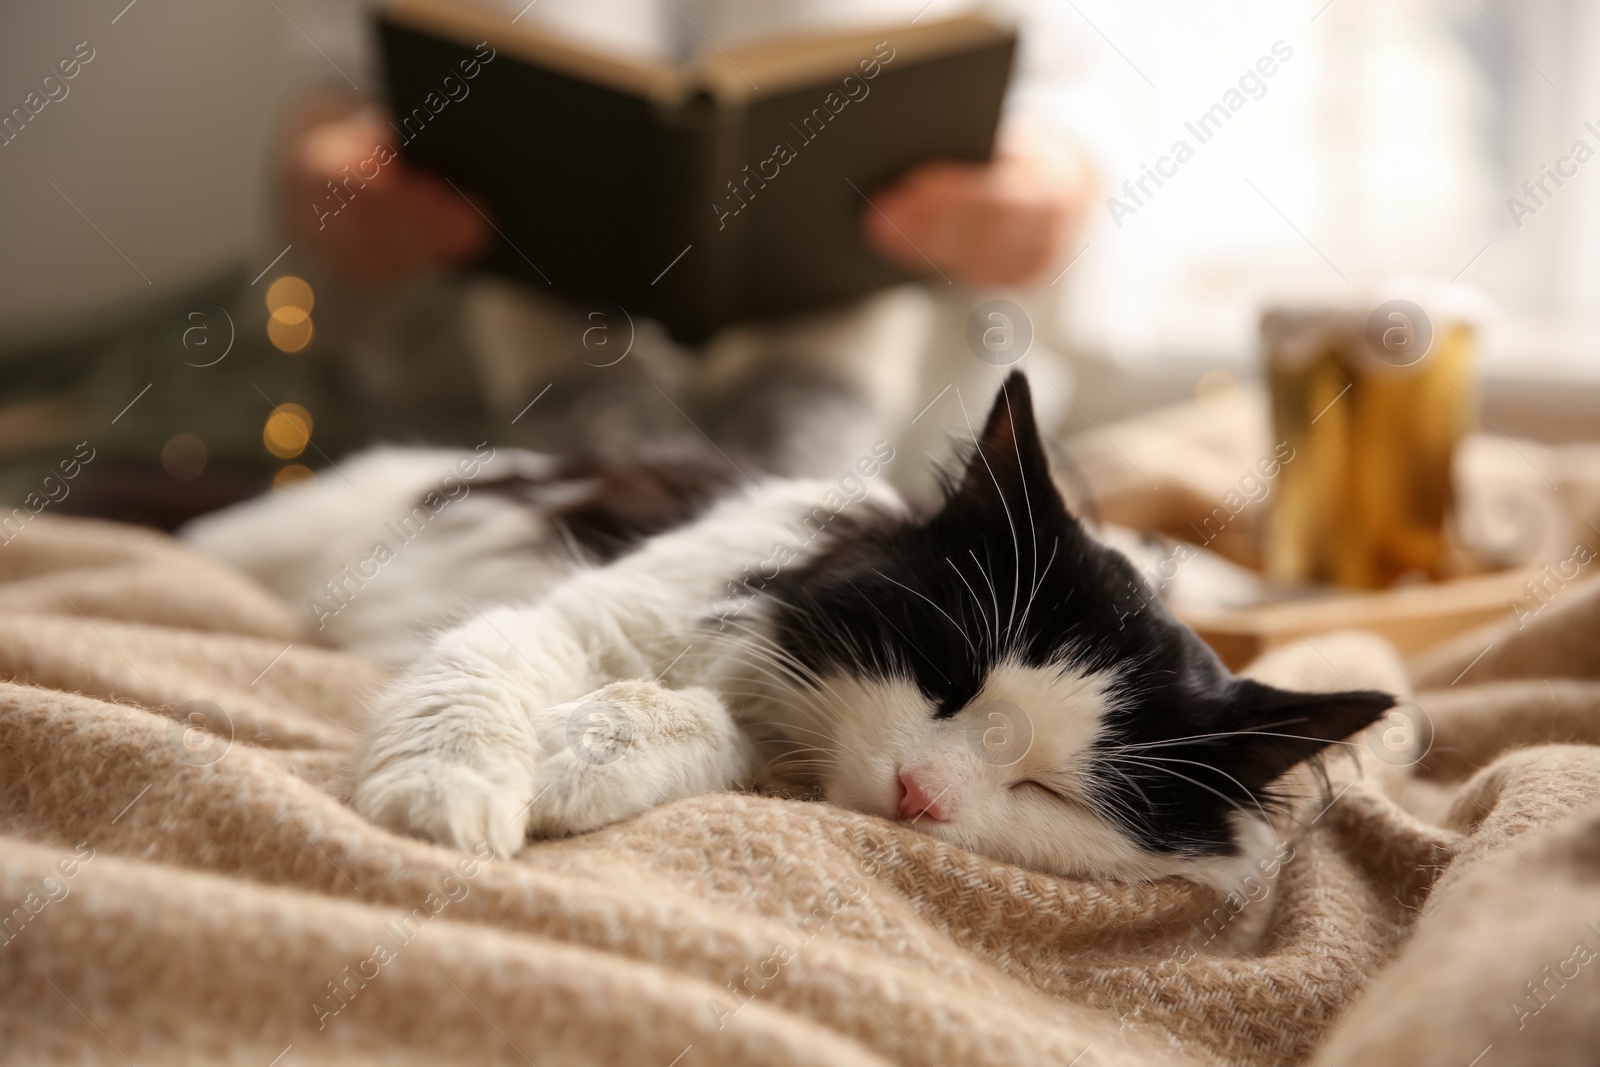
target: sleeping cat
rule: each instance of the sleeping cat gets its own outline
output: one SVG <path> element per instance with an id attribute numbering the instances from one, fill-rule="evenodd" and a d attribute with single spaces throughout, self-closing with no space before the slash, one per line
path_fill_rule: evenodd
<path id="1" fill-rule="evenodd" d="M 893 451 L 883 444 L 837 481 L 747 480 L 729 464 L 675 459 L 609 468 L 522 454 L 375 452 L 304 485 L 197 522 L 186 536 L 307 607 L 333 641 L 403 666 L 373 703 L 354 767 L 352 805 L 370 820 L 462 849 L 485 840 L 501 857 L 515 854 L 529 838 L 585 832 L 685 796 L 749 786 L 806 796 L 908 824 L 940 840 L 1043 872 L 1136 880 L 1178 874 L 1221 887 L 1232 885 L 1272 846 L 1275 779 L 1377 719 L 1394 701 L 1383 692 L 1293 693 L 1231 676 L 1213 653 L 1142 588 L 1136 569 L 1072 517 L 1054 485 L 1024 377 L 1011 375 L 937 510 L 911 511 L 877 477 Z"/>

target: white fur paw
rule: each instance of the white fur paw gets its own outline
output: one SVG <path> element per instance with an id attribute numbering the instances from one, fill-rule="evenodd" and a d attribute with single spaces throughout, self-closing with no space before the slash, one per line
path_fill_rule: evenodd
<path id="1" fill-rule="evenodd" d="M 394 680 L 372 705 L 353 776 L 352 806 L 368 819 L 390 828 L 464 850 L 476 850 L 486 843 L 500 857 L 514 856 L 526 841 L 529 805 L 535 796 L 541 756 L 540 745 L 530 728 L 529 709 L 543 702 L 543 692 L 534 679 L 522 677 L 477 650 L 482 636 L 466 628 L 441 635 L 425 658 Z"/>
<path id="2" fill-rule="evenodd" d="M 669 801 L 734 787 L 746 777 L 751 763 L 746 743 L 716 693 L 700 688 L 674 690 L 649 681 L 632 680 L 609 684 L 577 700 L 555 706 L 534 715 L 534 726 L 544 757 L 540 767 L 540 789 L 529 815 L 529 830 L 536 836 L 555 836 L 582 832 L 622 820 Z"/>
<path id="3" fill-rule="evenodd" d="M 532 768 L 520 768 L 507 761 L 494 768 L 476 768 L 439 757 L 423 756 L 402 759 L 382 765 L 359 776 L 351 802 L 356 811 L 372 821 L 388 828 L 471 852 L 486 843 L 497 857 L 509 858 L 522 848 L 527 838 L 530 803 L 536 793 Z"/>

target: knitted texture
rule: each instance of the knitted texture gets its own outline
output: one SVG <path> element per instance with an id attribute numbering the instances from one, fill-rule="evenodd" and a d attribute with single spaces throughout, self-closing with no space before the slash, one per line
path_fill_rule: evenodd
<path id="1" fill-rule="evenodd" d="M 1305 824 L 1256 879 L 1259 899 L 1223 900 L 1180 879 L 1136 886 L 1045 877 L 951 848 L 889 822 L 817 804 L 726 793 L 675 803 L 595 834 L 529 846 L 514 862 L 490 862 L 380 830 L 343 805 L 343 768 L 364 699 L 385 677 L 374 664 L 318 647 L 291 608 L 163 537 L 104 524 L 41 518 L 0 551 L 0 966 L 0 1047 L 4 1063 L 213 1064 L 406 1063 L 928 1065 L 1582 1063 L 1600 1046 L 1600 583 L 1572 587 L 1536 618 L 1434 656 L 1417 675 L 1433 748 L 1409 768 L 1364 739 L 1328 764 L 1329 790 L 1300 804 Z M 1372 641 L 1334 637 L 1279 652 L 1256 673 L 1308 686 L 1372 681 Z"/>

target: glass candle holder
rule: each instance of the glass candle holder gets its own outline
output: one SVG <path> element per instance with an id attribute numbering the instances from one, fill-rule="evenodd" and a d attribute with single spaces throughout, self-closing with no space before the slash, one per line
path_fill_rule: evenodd
<path id="1" fill-rule="evenodd" d="M 1292 583 L 1328 583 L 1360 589 L 1383 589 L 1402 579 L 1447 577 L 1446 525 L 1453 503 L 1453 457 L 1457 443 L 1473 423 L 1476 406 L 1475 370 L 1479 315 L 1474 298 L 1413 286 L 1403 297 L 1390 294 L 1353 304 L 1276 306 L 1263 313 L 1261 328 L 1276 439 L 1293 448 L 1293 460 L 1284 464 L 1264 551 L 1268 573 L 1275 580 Z"/>

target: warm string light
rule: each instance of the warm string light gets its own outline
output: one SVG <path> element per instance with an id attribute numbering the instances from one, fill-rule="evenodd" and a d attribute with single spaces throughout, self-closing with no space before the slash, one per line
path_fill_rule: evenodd
<path id="1" fill-rule="evenodd" d="M 276 278 L 266 291 L 265 302 L 270 315 L 267 325 L 268 338 L 275 347 L 286 354 L 300 353 L 308 347 L 315 335 L 311 314 L 315 300 L 313 289 L 304 279 L 291 274 Z M 278 459 L 291 460 L 300 456 L 309 444 L 314 423 L 309 411 L 299 404 L 286 403 L 276 406 L 263 427 L 263 442 L 268 451 Z M 314 476 L 314 472 L 302 463 L 287 463 L 276 474 L 272 482 L 274 490 L 280 490 Z"/>
<path id="2" fill-rule="evenodd" d="M 303 406 L 292 403 L 277 405 L 267 420 L 263 429 L 263 441 L 269 452 L 280 459 L 292 459 L 299 456 L 308 445 L 313 428 L 312 416 Z"/>
<path id="3" fill-rule="evenodd" d="M 315 473 L 307 466 L 297 463 L 292 463 L 284 466 L 275 475 L 272 484 L 273 490 L 281 490 L 305 480 L 315 478 Z"/>
<path id="4" fill-rule="evenodd" d="M 310 285 L 302 278 L 292 275 L 285 275 L 276 279 L 268 288 L 265 300 L 270 316 L 267 326 L 268 340 L 281 351 L 292 354 L 301 352 L 309 345 L 314 334 L 311 312 L 314 305 L 314 294 Z"/>
<path id="5" fill-rule="evenodd" d="M 208 458 L 206 445 L 202 439 L 192 433 L 179 433 L 168 439 L 161 449 L 160 458 L 163 469 L 173 478 L 186 481 L 196 479 L 204 472 Z"/>

